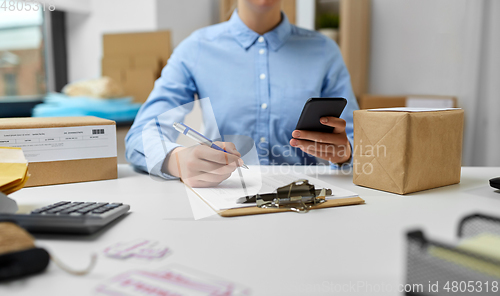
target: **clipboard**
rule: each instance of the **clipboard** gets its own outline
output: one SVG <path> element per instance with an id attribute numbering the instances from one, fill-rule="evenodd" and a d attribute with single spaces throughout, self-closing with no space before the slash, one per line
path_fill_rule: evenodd
<path id="1" fill-rule="evenodd" d="M 223 217 L 230 217 L 252 215 L 263 214 L 285 212 L 293 212 L 293 210 L 284 208 L 260 208 L 256 206 L 252 207 L 248 207 L 231 209 L 216 212 Z M 324 201 L 326 202 L 311 207 L 311 210 L 334 207 L 365 204 L 365 201 L 359 197 L 353 197 L 351 198 L 339 199 L 335 199 Z"/>
<path id="2" fill-rule="evenodd" d="M 316 191 L 313 185 L 309 184 L 307 180 L 298 180 L 290 184 L 280 187 L 276 189 L 277 198 L 272 201 L 273 202 L 258 200 L 256 206 L 243 207 L 221 210 L 216 210 L 208 203 L 192 188 L 186 184 L 194 193 L 218 214 L 223 217 L 231 217 L 251 215 L 285 212 L 308 212 L 309 210 L 313 210 L 334 207 L 365 204 L 364 200 L 358 196 L 336 199 L 325 199 L 325 189 L 322 189 L 320 194 L 315 193 Z M 291 207 L 279 207 L 275 207 L 276 201 L 277 199 L 279 203 L 280 197 L 282 201 L 290 203 L 295 203 L 304 205 L 303 200 L 310 200 L 310 204 L 308 203 L 307 211 L 299 211 L 295 210 Z M 265 203 L 274 205 L 270 207 L 265 207 Z"/>

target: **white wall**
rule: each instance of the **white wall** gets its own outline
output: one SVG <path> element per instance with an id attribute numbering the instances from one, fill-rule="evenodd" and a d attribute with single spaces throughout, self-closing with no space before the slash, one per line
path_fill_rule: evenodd
<path id="1" fill-rule="evenodd" d="M 69 12 L 67 16 L 67 33 L 69 82 L 79 80 L 99 77 L 101 73 L 101 68 L 100 63 L 102 56 L 102 33 L 111 33 L 149 31 L 157 29 L 156 12 L 156 0 L 143 0 L 139 1 L 131 0 L 89 0 L 90 4 L 90 13 L 81 13 Z"/>
<path id="2" fill-rule="evenodd" d="M 31 1 L 34 2 L 45 3 L 47 8 L 51 5 L 57 9 L 57 10 L 61 10 L 74 12 L 85 13 L 89 13 L 91 9 L 91 1 L 93 0 L 42 0 L 40 1 Z"/>
<path id="3" fill-rule="evenodd" d="M 372 0 L 372 27 L 370 80 L 369 89 L 370 93 L 391 94 L 429 94 L 458 95 L 461 81 L 461 68 L 466 57 L 463 46 L 465 37 L 463 33 L 465 29 L 466 0 Z"/>
<path id="4" fill-rule="evenodd" d="M 310 30 L 314 30 L 315 24 L 316 2 L 311 0 L 296 0 L 296 22 L 297 26 Z"/>
<path id="5" fill-rule="evenodd" d="M 219 23 L 219 0 L 157 0 L 157 23 L 158 29 L 169 29 L 172 33 L 172 45 L 175 47 L 184 39 L 189 36 L 192 32 L 200 28 L 214 24 Z"/>
<path id="6" fill-rule="evenodd" d="M 68 4 L 62 8 L 68 11 L 67 22 L 69 82 L 85 79 L 99 77 L 101 72 L 100 61 L 102 57 L 102 33 L 136 32 L 168 29 L 172 31 L 172 45 L 176 46 L 195 30 L 219 22 L 219 0 L 143 0 L 139 1 L 131 0 L 85 0 L 84 4 L 88 7 L 88 12 L 79 9 L 83 4 L 76 0 L 71 0 L 79 5 L 72 5 Z"/>
<path id="7" fill-rule="evenodd" d="M 498 110 L 498 91 L 492 92 L 497 87 L 500 77 L 498 67 L 489 67 L 499 61 L 498 44 L 499 22 L 494 22 L 497 18 L 500 6 L 496 0 L 372 0 L 372 19 L 371 62 L 369 92 L 381 94 L 424 94 L 453 95 L 458 97 L 459 105 L 465 112 L 465 129 L 463 147 L 463 165 L 485 165 L 496 166 L 500 165 L 500 156 L 498 156 L 498 138 L 492 135 L 498 134 L 497 117 L 493 110 Z"/>

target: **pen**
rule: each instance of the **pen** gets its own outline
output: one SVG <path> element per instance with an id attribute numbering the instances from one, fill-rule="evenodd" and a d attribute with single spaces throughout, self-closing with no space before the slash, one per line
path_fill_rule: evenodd
<path id="1" fill-rule="evenodd" d="M 195 141 L 199 143 L 210 147 L 217 150 L 222 151 L 226 153 L 230 153 L 229 152 L 223 149 L 212 142 L 211 140 L 204 136 L 200 133 L 182 123 L 174 123 L 173 126 L 177 131 L 189 137 Z M 244 164 L 241 166 L 246 169 L 250 169 Z"/>

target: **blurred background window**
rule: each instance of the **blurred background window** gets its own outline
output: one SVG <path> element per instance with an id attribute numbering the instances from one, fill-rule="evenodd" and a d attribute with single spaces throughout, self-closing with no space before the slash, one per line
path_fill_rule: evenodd
<path id="1" fill-rule="evenodd" d="M 8 8 L 4 9 L 0 9 L 0 98 L 10 98 L 15 97 L 24 98 L 44 96 L 47 92 L 46 66 L 44 46 L 44 18 L 43 13 L 39 8 L 35 12 L 33 4 L 29 11 L 26 3 L 20 2 L 15 2 L 16 5 L 13 11 Z"/>

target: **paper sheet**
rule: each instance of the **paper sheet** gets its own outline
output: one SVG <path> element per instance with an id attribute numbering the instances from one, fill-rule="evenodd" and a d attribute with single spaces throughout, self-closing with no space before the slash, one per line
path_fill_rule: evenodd
<path id="1" fill-rule="evenodd" d="M 495 259 L 500 261 L 500 236 L 495 235 L 488 233 L 484 233 L 477 236 L 465 240 L 460 243 L 459 248 L 465 250 L 481 254 Z"/>
<path id="2" fill-rule="evenodd" d="M 447 249 L 435 246 L 431 246 L 429 249 L 429 254 L 439 258 L 453 263 L 500 279 L 500 267 L 493 262 L 486 260 L 482 260 L 475 257 L 451 251 Z M 500 237 L 489 233 L 485 233 L 477 236 L 465 239 L 456 248 L 463 250 L 498 260 L 500 257 L 500 253 L 499 249 L 500 245 Z"/>
<path id="3" fill-rule="evenodd" d="M 14 147 L 23 148 L 24 156 L 32 163 L 38 162 L 59 161 L 113 157 L 117 157 L 116 138 L 116 129 L 115 125 L 98 125 L 94 126 L 63 127 L 53 128 L 24 129 L 4 130 L 0 130 L 0 146 Z"/>
<path id="4" fill-rule="evenodd" d="M 96 287 L 95 292 L 99 295 L 128 296 L 133 295 L 155 295 L 198 296 L 213 296 L 217 295 L 232 296 L 247 296 L 251 294 L 251 290 L 247 287 L 237 283 L 179 265 L 172 265 L 166 268 L 158 270 L 133 270 L 122 273 L 103 283 Z"/>
<path id="5" fill-rule="evenodd" d="M 163 244 L 158 241 L 154 240 L 144 239 L 136 239 L 131 241 L 117 243 L 111 246 L 106 248 L 103 252 L 107 257 L 118 259 L 137 258 L 141 259 L 152 260 L 162 258 L 170 252 L 169 248 Z"/>
<path id="6" fill-rule="evenodd" d="M 318 189 L 325 188 L 332 190 L 332 196 L 327 196 L 327 199 L 338 199 L 359 196 L 353 192 L 337 187 L 318 179 L 302 174 L 291 172 L 286 174 L 269 172 L 262 172 L 259 166 L 250 166 L 250 170 L 242 170 L 243 176 L 247 189 L 249 195 L 251 195 L 276 192 L 276 188 L 284 186 L 298 180 L 306 179 Z M 191 188 L 198 195 L 211 207 L 216 211 L 238 208 L 255 206 L 255 204 L 237 204 L 236 202 L 240 197 L 244 197 L 245 195 L 238 173 L 235 171 L 231 176 L 216 187 L 212 188 Z"/>
<path id="7" fill-rule="evenodd" d="M 367 111 L 382 111 L 401 112 L 427 112 L 442 111 L 455 110 L 459 110 L 462 108 L 433 108 L 413 107 L 399 107 L 397 108 L 386 108 L 370 109 Z"/>

